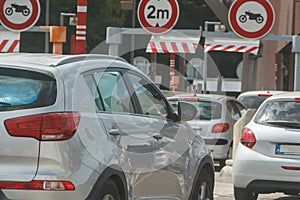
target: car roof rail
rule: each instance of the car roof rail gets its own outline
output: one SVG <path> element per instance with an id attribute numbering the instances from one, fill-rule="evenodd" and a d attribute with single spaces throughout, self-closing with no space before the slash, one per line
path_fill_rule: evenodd
<path id="1" fill-rule="evenodd" d="M 126 60 L 120 57 L 108 55 L 100 54 L 81 54 L 83 55 L 78 55 L 67 57 L 66 57 L 57 63 L 55 66 L 58 66 L 70 63 L 83 61 L 88 60 L 105 59 L 115 60 L 124 62 L 128 62 Z"/>

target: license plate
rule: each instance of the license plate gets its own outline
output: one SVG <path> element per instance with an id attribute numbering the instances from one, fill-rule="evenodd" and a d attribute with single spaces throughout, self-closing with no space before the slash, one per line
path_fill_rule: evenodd
<path id="1" fill-rule="evenodd" d="M 282 144 L 278 144 L 277 143 L 275 152 L 276 154 L 287 155 L 299 155 L 300 157 L 300 145 L 288 145 Z"/>

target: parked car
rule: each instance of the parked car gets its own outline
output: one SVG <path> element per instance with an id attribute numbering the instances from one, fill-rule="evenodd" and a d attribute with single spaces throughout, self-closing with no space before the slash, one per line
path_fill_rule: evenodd
<path id="1" fill-rule="evenodd" d="M 259 91 L 249 91 L 241 93 L 237 98 L 238 101 L 240 102 L 249 109 L 257 109 L 262 103 L 265 100 L 269 97 L 271 97 L 271 96 L 284 93 L 284 91 L 261 91 L 257 90 Z"/>
<path id="2" fill-rule="evenodd" d="M 282 192 L 288 194 L 300 194 L 300 183 L 299 176 L 300 164 L 299 160 L 300 152 L 300 142 L 299 138 L 300 126 L 300 92 L 284 94 L 271 97 L 266 100 L 257 111 L 250 122 L 246 126 L 243 130 L 241 139 L 236 151 L 233 163 L 233 173 L 234 195 L 237 200 L 247 199 L 251 200 L 256 199 L 259 193 L 265 193 Z"/>
<path id="3" fill-rule="evenodd" d="M 219 162 L 221 169 L 225 164 L 225 160 L 232 157 L 233 133 L 233 127 L 235 122 L 246 112 L 246 108 L 241 104 L 234 99 L 236 98 L 223 95 L 205 94 L 187 94 L 183 95 L 178 95 L 173 97 L 167 98 L 171 104 L 176 109 L 179 101 L 183 101 L 193 103 L 197 107 L 199 114 L 197 118 L 188 122 L 198 135 L 199 135 L 204 139 L 207 146 L 212 152 L 214 160 Z"/>
<path id="4" fill-rule="evenodd" d="M 189 120 L 196 116 L 197 111 L 193 105 L 180 102 L 183 111 L 179 110 L 178 115 L 174 112 L 166 99 L 154 84 L 138 70 L 120 58 L 103 55 L 80 55 L 74 56 L 64 55 L 11 53 L 13 54 L 0 54 L 0 199 L 28 199 L 33 200 L 48 199 L 65 200 L 72 199 L 105 200 L 148 199 L 213 199 L 214 181 L 214 167 L 212 158 L 202 139 L 196 135 L 184 121 Z"/>

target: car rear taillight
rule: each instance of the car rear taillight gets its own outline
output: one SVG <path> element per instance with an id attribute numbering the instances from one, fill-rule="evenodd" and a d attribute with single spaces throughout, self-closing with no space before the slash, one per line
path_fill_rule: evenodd
<path id="1" fill-rule="evenodd" d="M 225 132 L 229 130 L 230 126 L 228 123 L 218 123 L 220 124 L 215 124 L 212 129 L 212 133 L 221 133 Z"/>
<path id="2" fill-rule="evenodd" d="M 295 98 L 295 101 L 300 101 L 300 97 L 296 97 L 298 98 Z"/>
<path id="3" fill-rule="evenodd" d="M 29 190 L 51 190 L 58 191 L 75 190 L 75 188 L 73 184 L 71 182 L 67 181 L 58 181 L 40 180 L 34 180 L 30 182 L 14 182 L 6 181 L 0 182 L 0 189 L 10 189 Z"/>
<path id="4" fill-rule="evenodd" d="M 40 141 L 56 141 L 67 140 L 73 137 L 78 127 L 80 119 L 80 114 L 76 112 L 64 112 L 60 113 L 50 113 L 34 115 L 15 118 L 9 119 L 4 122 L 6 128 L 8 132 L 11 136 L 18 137 L 31 137 L 36 139 Z"/>
<path id="5" fill-rule="evenodd" d="M 293 171 L 300 171 L 300 167 L 290 166 L 282 166 L 283 169 Z"/>
<path id="6" fill-rule="evenodd" d="M 240 142 L 245 146 L 251 149 L 252 149 L 256 142 L 256 139 L 254 134 L 250 129 L 246 128 L 244 128 L 242 132 L 242 134 Z"/>

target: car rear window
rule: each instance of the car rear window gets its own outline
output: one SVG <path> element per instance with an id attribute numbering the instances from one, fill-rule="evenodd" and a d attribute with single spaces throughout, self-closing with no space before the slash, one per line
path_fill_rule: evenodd
<path id="1" fill-rule="evenodd" d="M 257 114 L 255 118 L 254 117 L 254 122 L 261 124 L 272 126 L 277 126 L 291 128 L 300 128 L 300 102 L 298 101 L 271 101 L 267 102 L 259 109 Z"/>
<path id="2" fill-rule="evenodd" d="M 34 72 L 25 70 L 21 70 L 5 68 L 0 67 L 0 111 L 5 111 L 23 109 L 30 108 L 43 107 L 51 105 L 55 103 L 57 90 L 56 87 L 56 82 L 54 78 L 48 75 L 37 72 Z"/>
<path id="3" fill-rule="evenodd" d="M 245 106 L 250 109 L 256 109 L 262 104 L 264 100 L 265 100 L 270 96 L 261 96 L 255 95 L 257 96 L 249 96 L 239 97 L 238 100 L 240 102 Z"/>
<path id="4" fill-rule="evenodd" d="M 220 119 L 221 118 L 222 110 L 222 106 L 220 103 L 208 101 L 186 101 L 196 106 L 197 109 L 199 113 L 199 119 L 202 120 Z M 177 111 L 177 107 L 178 101 L 171 100 L 170 103 L 174 109 L 175 110 Z"/>

